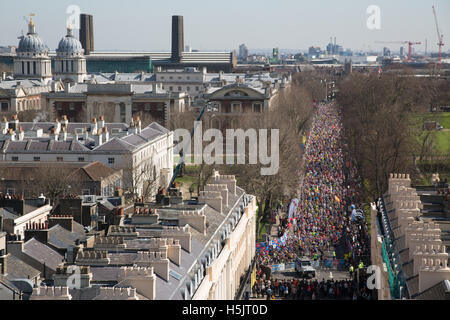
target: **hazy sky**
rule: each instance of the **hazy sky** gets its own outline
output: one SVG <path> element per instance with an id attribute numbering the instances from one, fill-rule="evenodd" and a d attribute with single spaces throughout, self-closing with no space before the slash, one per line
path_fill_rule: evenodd
<path id="1" fill-rule="evenodd" d="M 34 18 L 36 30 L 50 49 L 55 50 L 59 41 L 66 34 L 66 21 L 69 15 L 66 11 L 69 5 L 77 5 L 83 13 L 88 13 L 94 16 L 95 50 L 133 50 L 170 51 L 171 41 L 171 15 L 184 15 L 185 44 L 200 50 L 224 50 L 237 49 L 240 43 L 246 43 L 249 49 L 272 48 L 306 49 L 313 44 L 324 47 L 333 35 L 344 48 L 363 49 L 380 49 L 387 45 L 397 52 L 399 44 L 386 45 L 373 43 L 377 41 L 398 41 L 409 40 L 425 42 L 428 38 L 428 51 L 437 51 L 437 35 L 431 5 L 436 5 L 441 32 L 445 35 L 444 40 L 450 37 L 450 0 L 444 0 L 245 0 L 168 0 L 164 1 L 144 0 L 30 0 L 10 1 L 0 0 L 0 45 L 17 45 L 21 31 L 27 32 L 27 26 L 23 17 L 32 12 L 36 14 Z M 365 11 L 370 4 L 380 6 L 381 30 L 369 30 L 365 24 L 369 16 Z M 424 45 L 416 46 L 416 50 L 423 51 Z M 446 44 L 444 52 L 450 47 Z M 78 29 L 74 34 L 78 37 Z"/>

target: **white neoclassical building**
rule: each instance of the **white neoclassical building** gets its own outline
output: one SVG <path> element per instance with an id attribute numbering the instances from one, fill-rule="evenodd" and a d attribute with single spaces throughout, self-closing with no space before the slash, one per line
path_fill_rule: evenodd
<path id="1" fill-rule="evenodd" d="M 56 56 L 54 60 L 54 79 L 63 81 L 65 83 L 82 83 L 86 77 L 86 60 L 84 54 L 84 50 L 79 40 L 74 37 L 72 27 L 68 25 L 67 31 L 67 35 L 60 41 L 57 49 L 56 50 Z"/>
<path id="2" fill-rule="evenodd" d="M 45 83 L 51 82 L 52 78 L 51 58 L 48 55 L 48 48 L 43 41 L 38 35 L 35 30 L 35 26 L 32 18 L 31 17 L 28 26 L 28 33 L 24 36 L 19 37 L 20 41 L 16 51 L 17 55 L 14 61 L 14 79 L 33 79 L 40 80 Z"/>

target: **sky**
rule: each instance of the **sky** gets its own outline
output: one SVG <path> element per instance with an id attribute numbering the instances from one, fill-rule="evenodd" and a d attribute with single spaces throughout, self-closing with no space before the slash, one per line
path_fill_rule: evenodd
<path id="1" fill-rule="evenodd" d="M 416 51 L 424 51 L 426 38 L 428 43 L 428 52 L 437 50 L 437 34 L 431 5 L 436 7 L 441 34 L 450 38 L 450 0 L 444 0 L 248 0 L 157 0 L 31 0 L 9 1 L 0 0 L 0 46 L 17 45 L 21 32 L 27 33 L 27 23 L 24 18 L 33 12 L 37 32 L 51 50 L 56 50 L 59 40 L 66 35 L 66 23 L 71 14 L 66 12 L 70 5 L 79 7 L 82 13 L 92 14 L 94 18 L 94 28 L 95 50 L 142 51 L 171 51 L 171 15 L 180 15 L 184 16 L 184 36 L 185 44 L 202 51 L 213 50 L 237 50 L 241 43 L 245 43 L 250 50 L 276 48 L 282 49 L 305 50 L 312 45 L 324 48 L 331 37 L 336 37 L 338 45 L 356 50 L 379 50 L 386 46 L 397 52 L 401 44 L 380 44 L 375 41 L 421 41 L 422 45 L 415 46 Z M 379 7 L 380 29 L 368 29 L 367 20 L 373 17 L 372 12 L 367 13 L 367 8 L 373 4 Z M 443 50 L 447 51 L 449 47 L 445 45 Z M 78 29 L 74 33 L 78 38 Z"/>

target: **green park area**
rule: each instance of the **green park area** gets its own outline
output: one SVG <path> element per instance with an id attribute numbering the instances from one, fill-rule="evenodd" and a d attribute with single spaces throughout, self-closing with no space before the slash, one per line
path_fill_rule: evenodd
<path id="1" fill-rule="evenodd" d="M 450 112 L 442 112 L 440 113 L 430 113 L 415 115 L 413 119 L 413 124 L 416 126 L 418 134 L 416 138 L 420 144 L 428 133 L 429 135 L 428 139 L 432 140 L 433 149 L 433 153 L 443 155 L 450 154 Z M 432 121 L 436 121 L 443 129 L 431 131 L 423 130 L 423 126 L 424 122 L 429 122 Z"/>

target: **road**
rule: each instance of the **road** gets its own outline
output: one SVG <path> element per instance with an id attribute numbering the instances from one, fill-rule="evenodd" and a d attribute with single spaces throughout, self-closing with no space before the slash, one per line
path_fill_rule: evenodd
<path id="1" fill-rule="evenodd" d="M 349 279 L 349 273 L 346 271 L 327 270 L 323 269 L 316 269 L 316 276 L 312 279 L 317 279 L 317 281 L 322 281 L 322 279 L 327 280 L 332 280 L 337 281 Z M 294 278 L 300 279 L 300 278 L 294 269 L 290 269 L 286 270 L 272 273 L 272 278 L 279 280 L 296 279 Z M 266 300 L 266 298 L 250 298 L 250 300 Z M 284 298 L 279 297 L 275 297 L 275 300 L 284 300 Z"/>

